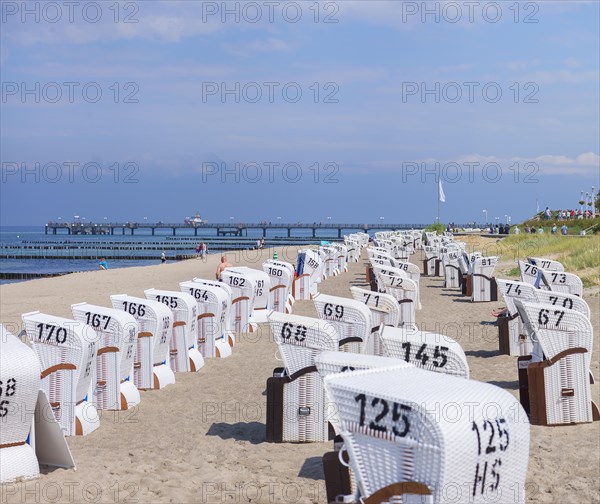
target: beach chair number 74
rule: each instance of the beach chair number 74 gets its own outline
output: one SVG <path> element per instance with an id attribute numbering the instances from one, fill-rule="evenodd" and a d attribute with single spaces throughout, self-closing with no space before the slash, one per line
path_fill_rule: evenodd
<path id="1" fill-rule="evenodd" d="M 305 340 L 306 338 L 307 327 L 303 325 L 299 325 L 295 326 L 291 323 L 284 323 L 282 327 L 281 333 L 281 337 L 285 340 L 289 340 L 293 335 L 296 341 L 301 342 Z M 294 328 L 296 329 L 295 334 L 291 334 Z"/>
<path id="2" fill-rule="evenodd" d="M 395 436 L 404 437 L 410 432 L 410 423 L 407 415 L 412 409 L 410 406 L 393 402 L 392 411 L 392 432 Z M 369 429 L 381 432 L 388 432 L 388 427 L 379 424 L 383 419 L 387 417 L 390 411 L 388 401 L 382 398 L 374 397 L 370 402 L 371 410 L 371 414 L 375 415 L 373 420 L 369 421 Z M 361 393 L 354 397 L 356 402 L 360 403 L 360 411 L 359 426 L 364 428 L 366 420 L 366 405 L 369 402 L 366 395 Z M 401 429 L 396 423 L 402 421 Z"/>
<path id="3" fill-rule="evenodd" d="M 549 321 L 549 317 L 550 311 L 549 309 L 540 309 L 538 316 L 538 321 L 540 325 L 547 325 Z M 555 315 L 558 315 L 557 319 L 555 323 L 555 327 L 559 326 L 560 323 L 566 311 L 556 310 L 552 313 Z"/>

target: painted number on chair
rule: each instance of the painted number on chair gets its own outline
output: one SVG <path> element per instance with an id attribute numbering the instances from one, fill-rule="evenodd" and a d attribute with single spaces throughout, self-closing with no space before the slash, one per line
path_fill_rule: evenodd
<path id="1" fill-rule="evenodd" d="M 475 432 L 477 443 L 477 453 L 478 459 L 475 467 L 473 485 L 472 496 L 485 495 L 489 492 L 497 492 L 500 481 L 502 462 L 501 457 L 503 452 L 507 450 L 510 443 L 508 424 L 504 418 L 500 417 L 493 420 L 486 419 L 486 420 L 473 421 L 471 431 Z"/>
<path id="2" fill-rule="evenodd" d="M 568 309 L 573 309 L 573 300 L 569 298 L 564 298 L 562 304 L 562 306 Z M 550 302 L 551 300 L 552 305 L 556 305 L 556 302 L 557 304 L 559 298 L 556 296 L 549 296 Z"/>
<path id="3" fill-rule="evenodd" d="M 404 358 L 406 362 L 415 362 L 423 366 L 425 366 L 430 359 L 430 356 L 427 351 L 428 349 L 428 344 L 423 344 L 417 349 L 412 346 L 411 342 L 402 342 L 402 348 L 405 352 Z M 435 346 L 432 358 L 431 356 L 432 365 L 437 368 L 443 368 L 447 363 L 447 353 L 450 348 L 443 346 Z M 413 357 L 410 350 L 416 350 L 416 351 Z M 431 351 L 431 347 L 429 347 L 429 351 Z"/>
<path id="4" fill-rule="evenodd" d="M 556 310 L 552 311 L 548 309 L 541 309 L 538 314 L 538 324 L 547 326 L 551 322 L 550 319 L 552 316 L 556 317 L 554 324 L 555 327 L 558 327 L 561 321 L 565 314 L 565 310 Z"/>
<path id="5" fill-rule="evenodd" d="M 507 284 L 506 294 L 510 294 L 512 290 L 512 293 L 513 291 L 512 297 L 516 297 L 521 295 L 522 294 L 522 290 L 518 284 L 508 283 L 510 284 Z"/>
<path id="6" fill-rule="evenodd" d="M 208 301 L 208 294 L 206 290 L 204 290 L 193 288 L 189 288 L 189 291 L 192 296 L 197 300 Z"/>
<path id="7" fill-rule="evenodd" d="M 0 379 L 0 418 L 5 417 L 9 411 L 10 401 L 6 398 L 14 396 L 16 392 L 16 378 L 8 378 L 5 383 Z"/>
<path id="8" fill-rule="evenodd" d="M 234 276 L 230 276 L 229 278 L 229 282 L 232 286 L 241 288 L 245 286 L 245 282 L 246 282 L 245 278 L 238 277 Z"/>
<path id="9" fill-rule="evenodd" d="M 323 313 L 325 317 L 332 317 L 336 319 L 340 319 L 343 318 L 344 312 L 344 307 L 340 305 L 335 305 L 331 303 L 325 303 Z"/>
<path id="10" fill-rule="evenodd" d="M 368 293 L 362 293 L 365 298 L 364 304 L 369 305 L 371 298 L 374 301 L 370 304 L 374 304 L 375 307 L 378 307 L 380 296 L 379 295 L 375 295 Z"/>
<path id="11" fill-rule="evenodd" d="M 303 325 L 295 325 L 291 323 L 284 323 L 281 332 L 281 336 L 284 340 L 289 341 L 292 337 L 298 342 L 302 342 L 306 339 L 307 335 L 307 327 Z"/>
<path id="12" fill-rule="evenodd" d="M 38 334 L 38 340 L 44 342 L 62 344 L 66 342 L 67 336 L 67 329 L 49 324 L 39 323 L 37 327 L 39 331 Z"/>
<path id="13" fill-rule="evenodd" d="M 112 319 L 112 317 L 108 315 L 102 315 L 98 313 L 87 312 L 85 313 L 86 319 L 86 324 L 91 326 L 96 329 L 101 328 L 105 331 L 107 329 L 109 324 Z"/>
<path id="14" fill-rule="evenodd" d="M 538 271 L 537 267 L 531 264 L 525 264 L 524 269 L 524 273 L 527 274 L 531 276 L 537 276 L 538 272 Z"/>
<path id="15" fill-rule="evenodd" d="M 391 403 L 384 399 L 376 397 L 371 398 L 361 393 L 354 397 L 355 402 L 359 403 L 360 407 L 359 426 L 363 427 L 367 426 L 370 430 L 387 433 L 391 432 L 394 436 L 405 437 L 410 431 L 410 421 L 408 415 L 412 410 L 410 406 L 393 402 Z"/>
<path id="16" fill-rule="evenodd" d="M 268 266 L 269 275 L 272 276 L 278 277 L 282 277 L 283 273 L 283 270 L 275 268 L 269 267 Z"/>
<path id="17" fill-rule="evenodd" d="M 556 283 L 565 284 L 566 282 L 566 274 L 562 273 L 551 273 L 552 279 L 552 283 Z"/>
<path id="18" fill-rule="evenodd" d="M 172 309 L 174 309 L 178 307 L 177 297 L 173 296 L 161 295 L 156 295 L 155 298 L 156 300 Z"/>
<path id="19" fill-rule="evenodd" d="M 142 304 L 136 304 L 138 303 L 123 301 L 123 310 L 132 315 L 142 317 L 146 316 L 146 307 Z"/>

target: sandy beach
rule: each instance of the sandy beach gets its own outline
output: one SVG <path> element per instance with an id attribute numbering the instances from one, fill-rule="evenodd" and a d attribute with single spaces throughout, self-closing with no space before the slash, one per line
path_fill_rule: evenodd
<path id="1" fill-rule="evenodd" d="M 78 470 L 43 468 L 39 480 L 3 486 L 1 502 L 192 503 L 196 502 L 321 503 L 326 501 L 321 456 L 332 448 L 332 443 L 294 444 L 265 443 L 265 383 L 279 363 L 275 355 L 276 346 L 267 326 L 261 326 L 258 332 L 240 336 L 231 357 L 222 360 L 208 359 L 199 374 L 177 374 L 177 383 L 159 391 L 141 391 L 141 404 L 129 411 L 102 413 L 100 428 L 85 438 L 67 437 Z M 109 306 L 109 295 L 121 293 L 141 296 L 147 288 L 179 290 L 179 283 L 196 277 L 213 278 L 220 257 L 211 256 L 206 260 L 192 260 L 171 264 L 83 273 L 0 286 L 0 320 L 15 335 L 22 329 L 20 314 L 35 310 L 71 318 L 70 304 L 83 301 Z M 551 503 L 600 503 L 600 423 L 561 427 L 532 427 L 526 494 L 528 502 Z M 444 289 L 442 278 L 421 277 L 421 310 L 417 312 L 418 328 L 439 332 L 455 338 L 466 352 L 472 379 L 495 384 L 518 397 L 517 358 L 498 355 L 497 329 L 489 312 L 503 302 L 472 304 L 455 289 Z M 321 283 L 321 293 L 350 297 L 350 286 L 365 286 L 364 262 L 349 264 L 349 272 Z M 600 301 L 597 291 L 586 290 L 584 297 L 590 305 L 595 336 L 591 368 L 595 376 L 600 379 L 598 344 Z M 257 268 L 272 255 L 272 249 L 228 254 L 232 263 Z M 312 301 L 296 301 L 294 314 L 316 316 Z M 295 262 L 297 247 L 278 249 L 279 259 Z M 593 399 L 599 404 L 600 384 L 591 385 Z M 411 259 L 420 266 L 420 252 Z M 496 502 L 514 502 L 509 497 Z"/>

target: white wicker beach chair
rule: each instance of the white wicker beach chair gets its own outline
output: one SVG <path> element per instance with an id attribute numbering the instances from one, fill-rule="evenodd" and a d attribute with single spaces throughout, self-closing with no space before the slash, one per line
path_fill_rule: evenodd
<path id="1" fill-rule="evenodd" d="M 244 273 L 226 268 L 221 275 L 223 283 L 229 286 L 233 292 L 231 302 L 230 319 L 232 330 L 237 334 L 253 332 L 256 327 L 251 324 L 250 317 L 253 310 L 256 287 L 256 281 L 254 276 L 250 276 Z"/>
<path id="2" fill-rule="evenodd" d="M 409 278 L 415 282 L 417 286 L 417 297 L 416 308 L 421 310 L 420 295 L 420 270 L 418 266 L 412 263 L 408 262 L 400 261 L 396 261 L 396 268 L 397 268 L 406 272 Z"/>
<path id="3" fill-rule="evenodd" d="M 563 308 L 572 309 L 581 313 L 589 320 L 591 320 L 591 312 L 588 303 L 581 297 L 576 295 L 563 292 L 543 290 L 544 289 L 533 289 L 533 298 L 531 301 L 540 303 L 549 304 L 558 308 Z M 524 300 L 529 301 L 529 298 Z"/>
<path id="4" fill-rule="evenodd" d="M 315 366 L 314 358 L 323 351 L 338 351 L 340 338 L 334 326 L 328 322 L 312 318 L 271 312 L 269 316 L 270 327 L 285 367 L 275 369 L 273 376 L 267 380 L 267 442 L 305 442 L 324 441 L 329 438 L 329 423 L 325 409 L 326 403 L 322 380 Z"/>
<path id="5" fill-rule="evenodd" d="M 491 257 L 480 257 L 476 258 L 472 266 L 472 289 L 471 302 L 488 302 L 497 300 L 497 288 L 495 279 L 493 276 L 493 272 L 498 261 L 498 257 L 493 256 Z"/>
<path id="6" fill-rule="evenodd" d="M 264 271 L 269 277 L 271 287 L 269 290 L 269 300 L 268 304 L 269 308 L 277 312 L 284 313 L 291 313 L 293 298 L 291 293 L 294 279 L 293 269 L 291 271 L 285 266 L 266 261 L 262 266 Z"/>
<path id="7" fill-rule="evenodd" d="M 332 247 L 337 251 L 337 268 L 340 273 L 347 272 L 348 270 L 347 266 L 348 258 L 348 248 L 344 244 L 338 243 L 332 243 Z"/>
<path id="8" fill-rule="evenodd" d="M 520 383 L 520 390 L 522 394 L 525 389 L 528 393 L 528 398 L 521 397 L 522 404 L 529 405 L 531 423 L 538 425 L 551 425 L 589 422 L 600 419 L 600 414 L 596 405 L 592 402 L 590 389 L 589 374 L 593 341 L 593 330 L 590 321 L 582 314 L 574 310 L 553 307 L 547 304 L 531 303 L 515 300 L 515 304 L 534 344 L 530 363 L 527 368 L 527 387 Z"/>
<path id="9" fill-rule="evenodd" d="M 0 483 L 7 483 L 22 479 L 26 480 L 35 478 L 39 476 L 39 466 L 35 451 L 28 442 L 41 383 L 40 374 L 41 370 L 39 362 L 34 351 L 0 325 L 0 471 Z"/>
<path id="10" fill-rule="evenodd" d="M 125 410 L 136 405 L 140 402 L 140 394 L 134 382 L 133 373 L 134 359 L 139 331 L 139 325 L 133 316 L 120 310 L 85 303 L 71 304 L 72 316 L 77 321 L 91 326 L 99 337 L 96 361 L 96 370 L 92 387 L 92 399 L 98 410 Z"/>
<path id="11" fill-rule="evenodd" d="M 526 301 L 535 301 L 537 289 L 531 284 L 524 282 L 502 279 L 496 279 L 499 292 L 501 292 L 506 305 L 507 313 L 497 317 L 499 341 L 499 350 L 501 354 L 516 356 L 521 356 L 530 355 L 532 348 L 532 342 L 524 328 L 522 320 L 519 316 L 518 312 L 514 303 L 514 299 L 520 299 Z"/>
<path id="12" fill-rule="evenodd" d="M 542 288 L 547 289 L 547 286 L 540 286 L 541 272 L 541 268 L 535 265 L 519 260 L 518 263 L 522 282 L 528 283 L 532 285 L 537 288 Z"/>
<path id="13" fill-rule="evenodd" d="M 204 358 L 224 358 L 232 355 L 232 348 L 230 338 L 227 331 L 230 297 L 226 290 L 218 286 L 205 283 L 199 279 L 194 279 L 193 281 L 183 282 L 179 284 L 181 291 L 190 294 L 195 300 L 197 304 L 197 327 L 196 339 L 199 351 Z"/>
<path id="14" fill-rule="evenodd" d="M 27 335 L 37 356 L 41 366 L 42 389 L 48 398 L 55 417 L 66 436 L 89 434 L 99 427 L 100 419 L 90 393 L 96 365 L 95 363 L 99 337 L 91 327 L 73 320 L 40 313 L 36 311 L 22 315 Z"/>
<path id="15" fill-rule="evenodd" d="M 194 277 L 193 282 L 208 286 L 212 286 L 224 291 L 226 293 L 227 297 L 226 318 L 224 328 L 229 345 L 232 349 L 235 345 L 236 339 L 232 321 L 233 317 L 231 314 L 233 310 L 232 305 L 232 301 L 234 298 L 234 294 L 232 288 L 224 282 L 216 280 L 210 280 Z"/>
<path id="16" fill-rule="evenodd" d="M 311 249 L 299 250 L 298 257 L 298 261 L 297 276 L 294 280 L 292 294 L 295 300 L 310 300 L 312 296 L 318 294 L 318 285 L 321 281 L 323 273 L 324 264 L 318 251 Z"/>
<path id="17" fill-rule="evenodd" d="M 338 267 L 338 251 L 334 247 L 330 246 L 320 246 L 320 252 L 324 254 L 322 257 L 324 261 L 324 272 L 327 277 L 331 277 L 336 276 L 341 273 Z"/>
<path id="18" fill-rule="evenodd" d="M 438 247 L 428 245 L 424 245 L 423 248 L 425 254 L 425 258 L 423 261 L 423 274 L 429 276 L 439 276 L 439 251 Z"/>
<path id="19" fill-rule="evenodd" d="M 175 382 L 175 376 L 170 366 L 169 351 L 170 341 L 173 330 L 173 313 L 166 305 L 160 302 L 139 297 L 129 296 L 124 294 L 110 296 L 113 308 L 122 310 L 132 315 L 139 324 L 139 330 L 134 360 L 134 382 L 138 389 L 144 390 L 155 389 L 161 389 Z"/>
<path id="20" fill-rule="evenodd" d="M 583 294 L 583 284 L 580 278 L 576 275 L 572 273 L 564 272 L 541 270 L 541 287 L 542 282 L 550 291 L 569 293 L 581 297 Z"/>
<path id="21" fill-rule="evenodd" d="M 268 270 L 265 270 L 265 266 L 270 264 L 278 267 L 283 268 L 288 271 L 290 282 L 288 301 L 291 307 L 295 302 L 292 291 L 293 291 L 293 282 L 295 278 L 295 267 L 291 263 L 283 261 L 273 260 L 267 260 L 263 265 L 263 270 L 269 274 Z M 281 282 L 282 278 L 276 277 L 278 278 L 271 278 L 272 287 L 276 285 Z M 285 278 L 287 276 L 281 275 Z"/>
<path id="22" fill-rule="evenodd" d="M 415 312 L 417 307 L 418 293 L 418 285 L 405 274 L 407 273 L 402 270 L 391 268 L 382 269 L 380 268 L 373 268 L 379 284 L 383 287 L 383 291 L 393 296 L 399 305 L 400 311 L 400 320 L 398 326 L 415 327 L 416 323 L 416 316 Z"/>
<path id="23" fill-rule="evenodd" d="M 353 299 L 328 295 L 321 293 L 312 299 L 319 317 L 330 322 L 336 329 L 340 338 L 339 347 L 342 352 L 363 353 L 374 355 L 379 348 L 378 335 L 379 325 L 375 325 L 369 308 L 362 303 Z"/>
<path id="24" fill-rule="evenodd" d="M 204 359 L 198 349 L 197 336 L 197 325 L 198 311 L 196 299 L 189 293 L 182 291 L 173 291 L 149 289 L 143 292 L 147 299 L 158 301 L 166 305 L 173 312 L 173 330 L 170 340 L 170 347 L 169 352 L 171 369 L 175 372 L 199 372 L 204 365 Z"/>
<path id="25" fill-rule="evenodd" d="M 535 265 L 544 270 L 559 272 L 564 272 L 564 266 L 558 261 L 545 258 L 528 257 L 527 259 L 528 263 Z"/>
<path id="26" fill-rule="evenodd" d="M 524 489 L 529 451 L 529 426 L 524 413 L 513 396 L 499 387 L 480 382 L 455 378 L 412 368 L 377 368 L 368 370 L 330 375 L 324 381 L 328 396 L 336 405 L 341 424 L 341 434 L 358 487 L 356 501 L 367 503 L 444 503 L 454 501 L 481 504 L 492 502 L 525 503 Z"/>
<path id="27" fill-rule="evenodd" d="M 465 378 L 469 378 L 469 369 L 465 354 L 460 344 L 450 337 L 435 333 L 404 328 L 396 328 L 388 326 L 383 326 L 380 331 L 380 337 L 384 351 L 384 356 L 400 358 L 423 369 Z"/>
<path id="28" fill-rule="evenodd" d="M 444 288 L 457 288 L 461 287 L 462 275 L 459 264 L 459 258 L 461 254 L 458 250 L 453 249 L 442 254 L 442 265 L 444 277 Z"/>
<path id="29" fill-rule="evenodd" d="M 254 283 L 254 295 L 249 319 L 250 325 L 250 332 L 254 331 L 259 323 L 266 323 L 268 311 L 272 309 L 269 305 L 269 300 L 271 285 L 269 274 L 262 270 L 245 267 L 233 267 L 226 270 L 236 272 L 248 278 L 253 279 Z"/>
<path id="30" fill-rule="evenodd" d="M 385 293 L 379 293 L 357 287 L 351 287 L 351 292 L 354 299 L 366 305 L 371 311 L 374 326 L 379 326 L 382 324 L 396 327 L 401 324 L 401 315 L 400 306 L 397 301 L 392 295 Z M 381 355 L 381 352 L 376 350 L 374 355 Z"/>

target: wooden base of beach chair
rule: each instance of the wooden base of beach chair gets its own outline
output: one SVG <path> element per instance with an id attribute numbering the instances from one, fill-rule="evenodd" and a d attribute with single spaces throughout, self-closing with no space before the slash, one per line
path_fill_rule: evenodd
<path id="1" fill-rule="evenodd" d="M 285 368 L 274 368 L 273 377 L 267 379 L 266 391 L 267 395 L 266 420 L 266 441 L 275 443 L 288 442 L 309 442 L 322 441 L 333 438 L 335 434 L 331 424 L 327 424 L 327 433 L 323 432 L 325 425 L 320 423 L 319 418 L 324 412 L 309 408 L 300 407 L 296 404 L 285 404 L 286 386 L 291 387 L 295 385 L 309 373 L 318 373 L 315 365 L 299 371 L 292 376 L 285 375 Z M 307 418 L 312 417 L 312 423 L 314 427 L 313 431 L 314 439 L 286 439 L 284 422 L 289 421 L 289 416 L 298 408 L 298 414 Z M 309 410 L 304 412 L 299 410 Z"/>
<path id="2" fill-rule="evenodd" d="M 518 369 L 519 391 L 520 402 L 522 407 L 529 416 L 530 412 L 529 384 L 527 368 L 531 364 L 532 358 L 530 354 L 526 356 L 522 356 L 517 358 Z"/>
<path id="3" fill-rule="evenodd" d="M 204 358 L 196 348 L 192 348 L 188 350 L 189 368 L 189 372 L 199 372 L 204 365 Z"/>
<path id="4" fill-rule="evenodd" d="M 338 451 L 326 452 L 322 458 L 327 498 L 327 503 L 334 503 L 338 502 L 338 496 L 346 496 L 352 493 L 351 487 L 350 472 L 349 468 L 340 462 Z"/>
<path id="5" fill-rule="evenodd" d="M 398 498 L 404 495 L 411 495 L 430 496 L 428 500 L 427 497 L 421 497 L 420 502 L 426 503 L 433 502 L 432 492 L 425 484 L 417 482 L 402 482 L 389 485 L 376 491 L 367 498 L 363 500 L 365 504 L 379 504 L 379 503 L 391 501 L 392 497 L 394 502 L 399 501 Z"/>
<path id="6" fill-rule="evenodd" d="M 440 271 L 442 263 L 442 261 L 438 259 L 436 259 L 435 262 L 435 271 L 434 276 L 439 277 L 440 275 Z"/>
<path id="7" fill-rule="evenodd" d="M 468 297 L 472 297 L 472 276 L 469 274 L 464 274 L 462 277 L 462 281 L 461 286 L 462 290 L 462 294 Z"/>

